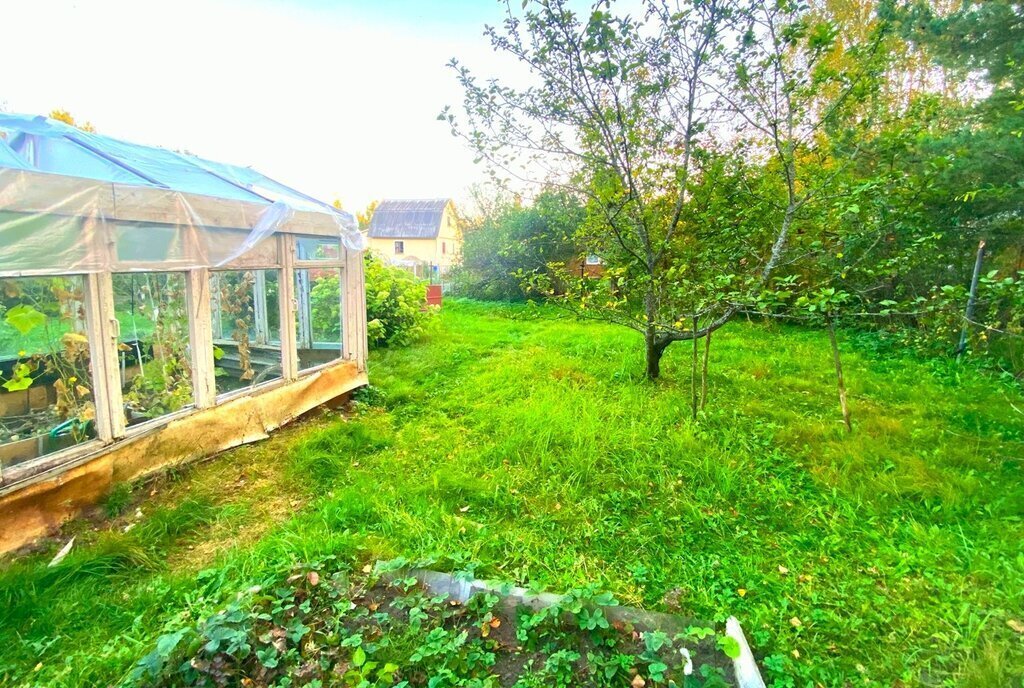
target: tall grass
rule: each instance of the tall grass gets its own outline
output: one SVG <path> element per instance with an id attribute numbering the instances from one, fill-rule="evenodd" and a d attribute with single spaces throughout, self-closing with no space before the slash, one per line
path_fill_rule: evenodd
<path id="1" fill-rule="evenodd" d="M 0 600 L 12 599 L 16 613 L 3 622 L 13 641 L 0 650 L 0 678 L 14 684 L 72 685 L 116 681 L 165 623 L 184 614 L 200 616 L 231 594 L 294 562 L 334 554 L 361 562 L 395 556 L 434 558 L 443 567 L 475 566 L 479 574 L 557 590 L 595 582 L 631 603 L 719 620 L 736 613 L 747 628 L 770 682 L 780 685 L 976 685 L 979 676 L 1019 681 L 1024 659 L 1019 637 L 1010 625 L 1024 607 L 1024 484 L 1021 479 L 1024 421 L 1017 391 L 971 371 L 843 346 L 855 432 L 847 436 L 835 400 L 828 341 L 820 332 L 740 323 L 717 334 L 711 364 L 709 405 L 696 422 L 690 420 L 687 352 L 669 349 L 663 381 L 645 382 L 639 338 L 618 328 L 570 321 L 535 309 L 447 303 L 437 330 L 416 346 L 379 353 L 371 362 L 372 393 L 361 393 L 355 418 L 327 418 L 274 438 L 274 451 L 241 450 L 198 467 L 158 506 L 128 533 L 117 534 L 157 560 L 131 569 L 73 576 L 57 585 L 31 582 L 45 575 L 42 557 L 12 564 L 0 579 Z M 196 561 L 188 547 L 209 547 L 207 556 Z M 99 541 L 83 545 L 83 555 L 103 549 Z M 257 538 L 232 537 L 255 527 Z"/>

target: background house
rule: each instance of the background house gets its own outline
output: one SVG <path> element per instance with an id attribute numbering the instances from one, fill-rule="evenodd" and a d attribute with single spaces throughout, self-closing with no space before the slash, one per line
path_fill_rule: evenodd
<path id="1" fill-rule="evenodd" d="M 462 259 L 462 236 L 458 226 L 454 203 L 450 199 L 382 200 L 375 210 L 371 219 L 368 232 L 370 249 L 387 261 L 410 270 L 420 277 L 426 278 L 441 277 Z"/>

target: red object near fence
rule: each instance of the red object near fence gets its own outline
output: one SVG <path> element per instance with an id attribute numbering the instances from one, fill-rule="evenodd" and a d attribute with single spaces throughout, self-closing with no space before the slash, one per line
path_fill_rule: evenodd
<path id="1" fill-rule="evenodd" d="M 427 285 L 426 302 L 428 306 L 436 306 L 440 307 L 442 303 L 442 286 L 439 284 L 432 284 Z"/>

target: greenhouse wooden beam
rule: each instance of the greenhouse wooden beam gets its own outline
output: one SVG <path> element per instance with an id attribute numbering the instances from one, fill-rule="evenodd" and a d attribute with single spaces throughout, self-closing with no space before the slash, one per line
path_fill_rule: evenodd
<path id="1" fill-rule="evenodd" d="M 93 375 L 93 399 L 96 415 L 97 438 L 105 444 L 125 434 L 125 424 L 119 367 L 118 348 L 119 322 L 112 316 L 114 312 L 112 279 L 110 273 L 86 275 L 86 315 Z"/>
<path id="2" fill-rule="evenodd" d="M 279 235 L 278 240 L 282 264 L 282 268 L 278 291 L 279 295 L 280 341 L 282 360 L 282 369 L 283 377 L 287 380 L 293 380 L 297 378 L 298 372 L 298 365 L 295 310 L 296 310 L 294 268 L 295 256 L 294 241 L 292 237 Z"/>
<path id="3" fill-rule="evenodd" d="M 212 332 L 209 270 L 205 268 L 197 268 L 189 271 L 186 291 L 187 299 L 189 334 L 192 351 L 193 394 L 195 406 L 200 409 L 212 407 L 216 402 L 215 369 Z"/>
<path id="4" fill-rule="evenodd" d="M 342 296 L 343 302 L 342 337 L 345 357 L 357 363 L 359 371 L 365 370 L 368 345 L 367 338 L 364 269 L 364 254 L 344 248 L 345 256 L 345 264 L 342 275 L 344 287 Z"/>

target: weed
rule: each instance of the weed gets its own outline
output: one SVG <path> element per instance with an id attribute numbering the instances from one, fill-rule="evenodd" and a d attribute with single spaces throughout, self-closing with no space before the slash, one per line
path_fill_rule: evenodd
<path id="1" fill-rule="evenodd" d="M 136 531 L 136 536 L 143 542 L 156 547 L 172 539 L 180 537 L 202 526 L 210 525 L 215 519 L 217 511 L 209 499 L 189 497 L 174 506 L 165 506 L 159 507 L 140 523 Z"/>
<path id="2" fill-rule="evenodd" d="M 126 482 L 120 482 L 114 486 L 104 502 L 104 511 L 109 518 L 115 518 L 124 513 L 131 503 L 132 497 L 132 488 L 130 483 Z"/>

